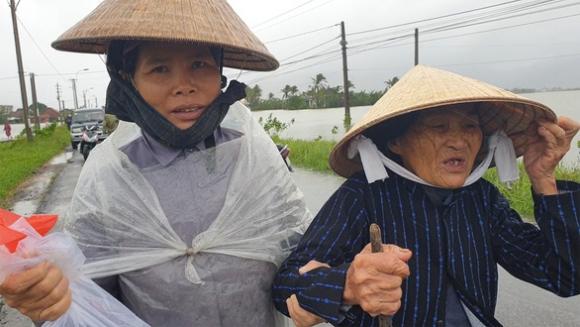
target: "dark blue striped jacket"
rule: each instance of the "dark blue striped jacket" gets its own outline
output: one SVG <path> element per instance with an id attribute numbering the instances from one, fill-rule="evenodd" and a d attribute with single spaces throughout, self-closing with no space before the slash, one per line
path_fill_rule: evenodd
<path id="1" fill-rule="evenodd" d="M 273 299 L 278 310 L 287 314 L 285 300 L 292 294 L 297 294 L 301 306 L 335 324 L 361 326 L 377 326 L 377 321 L 366 314 L 357 305 L 344 314 L 340 309 L 345 277 L 349 264 L 369 241 L 368 231 L 370 223 L 375 222 L 381 226 L 383 241 L 411 249 L 414 255 L 409 262 L 411 275 L 403 284 L 402 306 L 393 319 L 393 326 L 436 326 L 445 324 L 446 283 L 452 283 L 460 298 L 483 323 L 489 326 L 502 326 L 494 317 L 498 280 L 497 263 L 517 277 L 562 296 L 570 296 L 580 293 L 580 184 L 572 182 L 557 182 L 561 194 L 552 196 L 534 196 L 535 214 L 539 228 L 524 222 L 495 187 L 483 179 L 470 186 L 454 191 L 449 205 L 437 208 L 427 197 L 423 186 L 402 178 L 391 172 L 391 178 L 368 185 L 363 174 L 357 174 L 346 181 L 323 206 L 296 249 L 282 265 L 273 284 Z M 333 269 L 320 269 L 299 277 L 297 269 L 312 259 L 330 264 Z"/>

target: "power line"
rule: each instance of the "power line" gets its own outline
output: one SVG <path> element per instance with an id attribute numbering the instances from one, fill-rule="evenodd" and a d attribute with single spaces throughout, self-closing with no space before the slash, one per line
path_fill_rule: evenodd
<path id="1" fill-rule="evenodd" d="M 424 40 L 423 42 L 428 42 L 443 39 L 466 36 L 468 35 L 494 31 L 511 28 L 533 24 L 541 23 L 580 15 L 580 13 L 537 21 L 498 28 L 470 33 L 468 33 L 435 39 Z M 266 76 L 250 81 L 250 83 L 254 83 L 288 74 L 323 63 L 333 62 L 334 61 L 340 59 L 340 56 L 335 56 L 330 58 L 320 61 L 288 71 L 280 72 L 276 74 Z M 413 43 L 406 43 L 404 44 L 387 46 L 383 45 L 367 49 L 362 49 L 350 53 L 352 56 L 378 49 L 390 47 L 395 47 L 407 45 L 411 45 Z M 517 60 L 539 60 L 564 57 L 578 56 L 579 54 L 568 54 L 566 55 L 534 58 L 522 59 Z M 413 36 L 409 34 L 382 40 L 384 42 L 395 42 Z M 304 59 L 291 62 L 285 64 L 287 67 L 292 65 L 319 57 L 326 54 L 322 54 L 322 55 L 303 58 Z M 489 62 L 487 63 L 505 62 L 518 61 L 516 60 L 505 60 L 503 61 L 497 61 Z M 330 52 L 325 55 L 331 54 Z"/>
<path id="2" fill-rule="evenodd" d="M 339 26 L 339 24 L 335 24 L 329 26 L 317 29 L 310 31 L 292 35 L 280 38 L 277 39 L 264 42 L 265 44 L 269 44 L 294 38 L 310 34 L 324 30 L 338 26 Z"/>
<path id="3" fill-rule="evenodd" d="M 524 26 L 547 22 L 578 16 L 580 15 L 580 12 L 575 14 L 567 15 L 563 16 L 540 20 L 519 24 L 500 27 L 486 30 L 478 31 L 467 33 L 455 35 L 443 37 L 429 39 L 425 39 L 422 41 L 423 43 L 452 38 L 461 37 L 478 34 L 508 29 Z"/>
<path id="4" fill-rule="evenodd" d="M 563 0 L 538 0 L 540 1 L 529 2 L 511 6 L 507 8 L 502 8 L 483 13 L 479 13 L 474 16 L 469 16 L 439 23 L 435 23 L 415 26 L 424 32 L 425 29 L 434 30 L 443 26 L 449 27 L 468 23 L 469 22 L 475 22 L 479 20 L 486 19 L 524 11 L 535 7 L 544 6 L 550 3 L 555 3 L 565 1 Z M 386 35 L 394 35 L 402 33 L 407 33 L 408 29 L 399 29 L 398 31 L 394 31 Z M 457 13 L 426 19 L 420 21 L 429 21 L 441 18 L 442 17 L 457 15 L 461 13 Z M 354 42 L 368 40 L 376 39 L 377 36 L 373 36 L 364 38 L 354 39 Z M 416 22 L 412 22 L 410 23 L 405 23 L 386 27 L 389 28 L 393 28 L 399 26 L 407 26 Z M 479 8 L 461 12 L 462 13 L 479 10 L 481 9 Z M 383 28 L 379 30 L 386 29 L 387 28 Z M 446 25 L 440 25 L 442 24 L 448 24 Z M 382 37 L 385 37 L 383 33 Z M 482 7 L 487 8 L 489 7 Z"/>
<path id="5" fill-rule="evenodd" d="M 284 16 L 295 10 L 300 8 L 313 2 L 317 0 L 309 0 L 291 9 L 280 14 L 263 21 L 252 27 L 252 29 L 254 29 L 271 21 L 282 16 Z"/>
<path id="6" fill-rule="evenodd" d="M 526 23 L 519 24 L 506 26 L 502 27 L 468 33 L 437 38 L 429 39 L 424 39 L 421 43 L 431 42 L 436 40 L 440 40 L 453 38 L 477 34 L 508 29 L 518 27 L 541 23 L 557 20 L 573 17 L 580 15 L 580 13 L 568 15 L 546 19 L 539 20 Z M 412 34 L 405 35 L 389 38 L 384 39 L 357 45 L 351 47 L 351 49 L 362 48 L 369 45 L 386 42 L 389 42 L 395 39 L 401 39 L 407 37 L 411 37 Z M 430 34 L 444 32 L 462 28 L 469 26 L 457 26 L 457 27 L 446 29 L 436 29 L 424 31 L 423 34 Z M 381 46 L 380 47 L 376 47 L 366 50 L 372 50 L 387 47 Z M 410 43 L 402 44 L 397 46 L 409 45 Z"/>
<path id="7" fill-rule="evenodd" d="M 287 66 L 299 63 L 313 59 L 319 58 L 322 57 L 342 51 L 339 49 L 335 49 L 337 50 L 333 50 L 322 53 L 315 54 L 304 58 L 298 59 L 294 61 L 283 63 L 279 66 Z"/>
<path id="8" fill-rule="evenodd" d="M 545 5 L 549 2 L 554 3 L 560 2 L 565 0 L 539 0 L 541 1 L 530 2 L 511 6 L 507 8 L 496 9 L 485 13 L 478 13 L 477 15 L 465 17 L 439 23 L 435 23 L 415 26 L 424 32 L 426 29 L 433 30 L 436 28 L 441 28 L 442 24 L 448 24 L 442 26 L 452 26 L 490 18 L 523 11 L 536 7 Z M 408 29 L 407 28 L 394 31 L 386 35 L 394 35 L 404 33 L 408 33 Z M 362 38 L 351 40 L 351 42 L 370 40 L 375 40 L 377 36 L 372 36 L 370 37 Z M 446 16 L 454 15 L 456 14 L 448 14 L 450 15 L 439 16 L 439 17 L 424 19 L 429 21 Z M 398 26 L 405 26 L 413 23 L 402 23 L 404 24 L 394 25 L 391 27 Z M 478 10 L 477 8 L 470 11 Z M 382 37 L 386 36 L 384 33 Z"/>
<path id="9" fill-rule="evenodd" d="M 445 25 L 435 27 L 424 32 L 429 34 L 442 32 L 497 21 L 518 18 L 529 15 L 574 6 L 580 3 L 567 4 L 528 12 L 522 12 L 530 9 L 557 3 L 564 0 L 545 0 L 541 1 L 522 3 L 516 6 L 479 14 L 477 16 L 467 17 L 453 21 L 444 22 Z M 339 50 L 322 52 L 289 62 L 282 63 L 281 66 L 288 68 L 294 65 L 322 57 L 331 57 L 293 70 L 284 71 L 252 80 L 251 82 L 255 82 L 264 80 L 287 74 L 317 65 L 322 62 L 331 62 L 340 58 L 336 56 L 332 57 Z M 354 45 L 349 49 L 360 49 L 350 53 L 354 55 L 382 48 L 400 46 L 409 44 L 410 43 L 394 45 L 392 44 L 413 36 L 407 33 L 377 40 L 375 36 L 373 41 Z M 423 40 L 423 42 L 430 42 L 441 39 L 451 38 L 518 27 L 572 17 L 580 14 L 568 15 L 508 26 L 481 31 L 439 38 Z M 293 55 L 286 60 L 320 47 L 325 43 L 331 42 L 327 41 Z M 490 8 L 522 1 L 523 0 L 516 0 L 485 7 L 482 7 L 488 9 Z M 429 21 L 444 17 L 448 17 L 455 14 L 446 15 L 427 19 L 420 21 Z M 505 15 L 519 12 L 520 14 L 497 18 L 498 15 Z M 462 13 L 483 10 L 480 8 L 462 12 Z M 414 22 L 396 25 L 397 26 L 412 24 Z M 489 19 L 492 14 L 495 19 Z M 362 32 L 348 34 L 362 34 Z"/>
<path id="10" fill-rule="evenodd" d="M 19 18 L 17 14 L 16 16 L 19 22 L 36 47 L 49 64 L 57 73 L 57 74 L 62 76 L 59 71 L 46 55 L 42 50 L 36 41 L 20 18 Z"/>
<path id="11" fill-rule="evenodd" d="M 281 60 L 281 62 L 294 58 L 300 55 L 308 52 L 312 50 L 316 49 L 329 43 L 335 41 L 341 37 L 337 36 L 325 42 L 319 44 L 307 49 L 290 56 L 285 58 Z"/>
<path id="12" fill-rule="evenodd" d="M 49 77 L 60 76 L 64 78 L 65 75 L 74 75 L 78 74 L 76 72 L 72 72 L 70 73 L 54 74 L 35 74 L 36 77 Z M 78 73 L 79 75 L 94 74 L 103 73 L 107 73 L 106 69 L 101 71 L 90 71 L 82 72 Z"/>
<path id="13" fill-rule="evenodd" d="M 456 24 L 452 25 L 444 26 L 430 30 L 424 31 L 423 33 L 435 32 L 452 30 L 460 28 L 468 27 L 478 25 L 505 20 L 507 19 L 518 18 L 529 15 L 559 9 L 580 5 L 580 2 L 549 8 L 544 9 L 521 14 L 504 17 L 497 18 L 479 22 L 475 22 L 470 24 Z"/>
<path id="14" fill-rule="evenodd" d="M 270 75 L 255 79 L 248 82 L 247 83 L 247 84 L 251 84 L 259 82 L 265 80 L 285 75 L 308 68 L 315 66 L 321 63 L 328 63 L 341 59 L 342 57 L 343 56 L 339 55 L 321 61 L 317 61 L 317 62 L 288 71 L 285 71 L 274 74 L 270 74 Z"/>
<path id="15" fill-rule="evenodd" d="M 287 21 L 291 19 L 295 18 L 306 13 L 312 12 L 313 10 L 321 7 L 335 0 L 329 0 L 317 6 L 313 7 L 308 10 L 301 12 L 295 15 L 279 21 L 269 25 L 267 25 L 263 27 L 256 28 L 253 30 L 262 30 L 262 29 L 271 27 Z"/>
<path id="16" fill-rule="evenodd" d="M 514 0 L 505 2 L 498 4 L 487 6 L 459 12 L 448 14 L 431 18 L 424 19 L 393 25 L 372 29 L 360 31 L 358 32 L 348 33 L 347 36 L 357 35 L 362 34 L 374 32 L 399 27 L 411 25 L 424 22 L 431 21 L 439 19 L 451 17 L 467 13 L 486 9 L 494 7 L 502 6 L 507 4 L 519 2 L 524 0 Z"/>

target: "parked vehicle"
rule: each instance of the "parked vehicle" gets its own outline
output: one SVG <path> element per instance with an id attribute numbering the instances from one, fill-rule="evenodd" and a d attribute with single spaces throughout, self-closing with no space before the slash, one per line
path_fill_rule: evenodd
<path id="1" fill-rule="evenodd" d="M 85 126 L 84 125 L 79 148 L 79 152 L 83 155 L 84 160 L 86 161 L 89 155 L 91 150 L 99 143 L 100 143 L 99 126 L 98 124 L 93 124 L 95 125 Z"/>
<path id="2" fill-rule="evenodd" d="M 70 130 L 71 140 L 71 144 L 74 151 L 81 141 L 81 139 L 84 129 L 89 126 L 97 125 L 97 132 L 100 142 L 108 136 L 103 129 L 103 124 L 105 117 L 105 113 L 103 109 L 81 109 L 75 111 L 71 123 Z"/>

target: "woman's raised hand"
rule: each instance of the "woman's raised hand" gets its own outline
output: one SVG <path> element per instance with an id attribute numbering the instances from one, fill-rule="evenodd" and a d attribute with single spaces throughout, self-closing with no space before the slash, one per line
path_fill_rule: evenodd
<path id="1" fill-rule="evenodd" d="M 554 123 L 543 121 L 531 125 L 526 132 L 526 138 L 525 150 L 523 154 L 524 165 L 533 187 L 534 191 L 539 194 L 549 195 L 557 193 L 555 174 L 555 169 L 563 157 L 570 149 L 572 140 L 580 128 L 580 124 L 568 117 L 559 117 L 558 122 Z"/>

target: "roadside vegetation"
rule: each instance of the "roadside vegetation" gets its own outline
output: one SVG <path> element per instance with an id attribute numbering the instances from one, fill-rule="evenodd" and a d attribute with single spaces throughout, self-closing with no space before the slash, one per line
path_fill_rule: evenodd
<path id="1" fill-rule="evenodd" d="M 35 137 L 33 142 L 27 142 L 26 137 L 19 136 L 13 141 L 0 143 L 0 207 L 8 207 L 10 199 L 20 184 L 33 174 L 43 165 L 56 155 L 63 151 L 70 143 L 70 136 L 68 130 L 65 126 L 59 126 L 53 124 L 43 129 L 35 131 Z"/>

